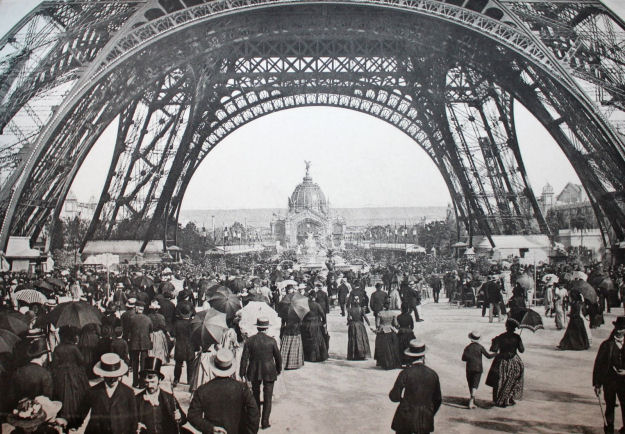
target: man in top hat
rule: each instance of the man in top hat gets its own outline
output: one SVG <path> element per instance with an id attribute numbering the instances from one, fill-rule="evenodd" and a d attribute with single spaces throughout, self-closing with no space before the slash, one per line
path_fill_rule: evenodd
<path id="1" fill-rule="evenodd" d="M 191 333 L 191 318 L 192 314 L 191 307 L 184 305 L 179 313 L 180 318 L 176 320 L 174 331 L 175 342 L 174 357 L 175 361 L 173 386 L 175 387 L 178 383 L 182 372 L 182 365 L 186 362 L 187 383 L 190 384 L 192 368 L 191 364 L 195 356 L 194 348 L 190 339 Z"/>
<path id="2" fill-rule="evenodd" d="M 144 312 L 145 305 L 143 301 L 137 301 L 135 305 L 135 313 L 130 320 L 130 334 L 128 339 L 130 360 L 133 372 L 133 387 L 139 387 L 139 373 L 142 368 L 149 351 L 152 347 L 150 336 L 153 330 L 153 325 L 151 320 Z"/>
<path id="3" fill-rule="evenodd" d="M 219 434 L 230 433 L 252 434 L 258 431 L 260 417 L 257 403 L 246 384 L 235 380 L 232 377 L 236 370 L 234 363 L 234 354 L 228 349 L 224 348 L 217 351 L 215 355 L 211 357 L 209 363 L 215 378 L 200 386 L 194 393 L 188 412 L 188 420 L 194 427 L 204 433 L 215 433 Z"/>
<path id="4" fill-rule="evenodd" d="M 37 337 L 32 340 L 28 346 L 25 356 L 29 362 L 15 370 L 11 382 L 13 388 L 12 393 L 13 402 L 16 403 L 23 398 L 28 398 L 33 399 L 38 396 L 42 395 L 51 398 L 53 393 L 53 381 L 50 372 L 42 365 L 47 361 L 48 355 L 47 343 L 45 337 Z"/>
<path id="5" fill-rule="evenodd" d="M 604 432 L 610 434 L 614 432 L 614 415 L 617 396 L 620 403 L 622 418 L 625 425 L 625 351 L 624 347 L 625 333 L 625 316 L 620 316 L 613 322 L 614 328 L 609 338 L 600 345 L 595 361 L 593 371 L 593 386 L 598 397 L 602 388 L 606 405 L 605 414 L 605 421 Z M 625 434 L 625 426 L 618 431 Z"/>
<path id="6" fill-rule="evenodd" d="M 161 360 L 154 357 L 146 357 L 144 368 L 140 373 L 141 379 L 145 387 L 145 390 L 136 395 L 136 400 L 138 416 L 138 423 L 137 432 L 150 434 L 175 433 L 180 430 L 180 426 L 186 424 L 186 417 L 174 396 L 160 388 L 160 382 L 165 378 L 161 372 Z"/>
<path id="7" fill-rule="evenodd" d="M 269 419 L 271 411 L 273 387 L 276 380 L 282 369 L 282 358 L 276 340 L 265 333 L 269 326 L 269 320 L 264 317 L 259 317 L 256 324 L 258 333 L 248 338 L 244 345 L 240 368 L 240 376 L 249 380 L 252 384 L 252 388 L 255 399 L 259 409 L 261 407 L 260 394 L 260 390 L 261 382 L 263 385 L 263 399 L 261 428 L 265 429 L 270 426 Z"/>
<path id="8" fill-rule="evenodd" d="M 486 307 L 488 306 L 489 312 L 489 322 L 493 323 L 493 316 L 497 316 L 498 321 L 502 322 L 502 315 L 500 311 L 500 304 L 503 300 L 500 283 L 497 274 L 491 272 L 488 276 L 488 280 L 482 284 L 481 290 L 484 295 L 484 302 L 482 310 L 482 316 L 484 316 Z"/>
<path id="9" fill-rule="evenodd" d="M 136 401 L 133 390 L 121 382 L 120 378 L 127 373 L 128 367 L 117 354 L 105 353 L 95 365 L 93 369 L 94 374 L 104 379 L 90 389 L 81 403 L 81 417 L 85 418 L 90 410 L 90 416 L 89 421 L 85 430 L 85 434 L 136 434 L 138 423 Z"/>
<path id="10" fill-rule="evenodd" d="M 404 370 L 399 374 L 393 387 L 389 394 L 390 400 L 399 404 L 393 419 L 391 428 L 398 433 L 429 433 L 434 431 L 434 416 L 440 407 L 442 400 L 439 378 L 435 371 L 425 365 L 425 344 L 415 339 L 410 341 L 409 347 L 404 351 L 405 355 L 413 359 L 412 365 Z"/>

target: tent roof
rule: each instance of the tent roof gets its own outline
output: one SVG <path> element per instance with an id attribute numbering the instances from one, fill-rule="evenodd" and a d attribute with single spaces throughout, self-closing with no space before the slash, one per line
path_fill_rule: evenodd
<path id="1" fill-rule="evenodd" d="M 88 255 L 94 255 L 106 253 L 117 254 L 133 254 L 140 251 L 143 241 L 139 240 L 95 240 L 87 242 L 82 253 Z M 163 244 L 161 240 L 150 240 L 146 246 L 144 253 L 157 253 L 159 254 L 163 252 Z"/>

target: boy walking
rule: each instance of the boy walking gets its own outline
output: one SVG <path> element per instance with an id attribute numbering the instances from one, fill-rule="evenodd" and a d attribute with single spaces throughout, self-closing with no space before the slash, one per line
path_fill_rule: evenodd
<path id="1" fill-rule="evenodd" d="M 475 393 L 479 385 L 483 371 L 482 360 L 482 355 L 490 359 L 496 355 L 490 353 L 479 343 L 480 335 L 478 331 L 471 331 L 468 336 L 471 341 L 471 343 L 465 347 L 461 360 L 466 362 L 466 376 L 470 393 L 470 398 L 468 408 L 472 409 L 476 408 L 475 401 Z"/>

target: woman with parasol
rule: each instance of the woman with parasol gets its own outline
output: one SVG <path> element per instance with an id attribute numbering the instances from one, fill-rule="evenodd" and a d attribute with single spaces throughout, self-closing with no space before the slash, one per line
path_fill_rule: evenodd
<path id="1" fill-rule="evenodd" d="M 297 309 L 298 299 L 303 299 L 307 302 L 306 298 L 295 292 L 289 292 L 280 303 L 279 313 L 282 320 L 281 339 L 281 343 L 280 350 L 284 369 L 300 369 L 304 364 L 304 355 L 301 328 L 301 322 L 303 315 L 300 317 L 303 309 Z"/>
<path id="2" fill-rule="evenodd" d="M 523 363 L 517 352 L 524 352 L 524 347 L 520 336 L 515 331 L 519 326 L 519 322 L 512 318 L 508 318 L 505 324 L 506 328 L 506 332 L 495 337 L 492 341 L 490 351 L 497 353 L 489 371 L 485 384 L 493 388 L 493 401 L 496 406 L 503 407 L 513 405 L 522 398 L 523 391 L 524 369 Z"/>

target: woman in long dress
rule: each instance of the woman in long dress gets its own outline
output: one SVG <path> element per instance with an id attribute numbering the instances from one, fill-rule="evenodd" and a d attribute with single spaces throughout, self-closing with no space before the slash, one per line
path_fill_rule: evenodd
<path id="1" fill-rule="evenodd" d="M 160 359 L 163 365 L 169 364 L 170 356 L 169 339 L 167 333 L 167 326 L 165 318 L 158 310 L 160 307 L 156 301 L 154 300 L 150 306 L 150 311 L 148 316 L 152 320 L 153 330 L 150 335 L 150 339 L 153 347 L 148 351 L 148 355 Z"/>
<path id="2" fill-rule="evenodd" d="M 228 328 L 223 334 L 219 343 L 209 345 L 207 349 L 205 345 L 200 353 L 199 351 L 193 363 L 193 368 L 192 379 L 189 386 L 192 393 L 202 385 L 207 383 L 215 377 L 210 361 L 216 354 L 219 349 L 227 349 L 231 351 L 235 357 L 233 363 L 236 368 L 232 378 L 235 378 L 239 371 L 240 356 L 241 356 L 239 349 L 241 345 L 238 343 L 236 331 L 232 328 Z"/>
<path id="3" fill-rule="evenodd" d="M 328 351 L 326 343 L 325 334 L 326 315 L 320 304 L 314 301 L 315 293 L 310 291 L 308 301 L 310 311 L 304 317 L 302 321 L 301 333 L 303 346 L 304 360 L 311 362 L 321 362 L 328 359 Z"/>
<path id="4" fill-rule="evenodd" d="M 402 306 L 402 313 L 397 316 L 396 320 L 399 326 L 397 335 L 399 351 L 402 361 L 402 365 L 410 365 L 414 359 L 404 354 L 404 350 L 408 348 L 411 340 L 415 339 L 414 328 L 414 322 L 409 306 Z"/>
<path id="5" fill-rule="evenodd" d="M 399 351 L 399 344 L 397 334 L 397 330 L 399 326 L 394 312 L 389 310 L 390 301 L 387 297 L 383 304 L 383 310 L 379 312 L 376 318 L 376 335 L 374 357 L 376 361 L 376 365 L 384 369 L 394 369 L 401 368 L 401 357 Z"/>
<path id="6" fill-rule="evenodd" d="M 364 323 L 365 322 L 370 325 L 369 321 L 365 314 L 364 310 L 361 306 L 359 296 L 353 297 L 351 305 L 347 313 L 348 337 L 347 360 L 365 360 L 371 356 L 369 341 Z"/>
<path id="7" fill-rule="evenodd" d="M 571 291 L 570 295 L 571 301 L 568 326 L 567 327 L 564 335 L 557 348 L 561 350 L 585 350 L 590 347 L 589 332 L 583 316 L 585 315 L 585 306 L 581 294 L 576 291 Z"/>
<path id="8" fill-rule="evenodd" d="M 59 416 L 67 420 L 69 428 L 78 428 L 83 420 L 79 412 L 81 402 L 85 396 L 90 387 L 86 373 L 87 364 L 82 354 L 77 345 L 78 339 L 77 330 L 71 327 L 63 326 L 59 331 L 61 343 L 55 349 L 52 356 L 51 370 L 54 388 L 54 394 L 53 399 L 61 401 L 63 405 L 61 410 Z"/>
<path id="9" fill-rule="evenodd" d="M 565 324 L 564 299 L 567 295 L 566 290 L 562 287 L 556 284 L 554 288 L 554 301 L 555 323 L 556 327 L 559 331 L 564 328 Z"/>
<path id="10" fill-rule="evenodd" d="M 522 361 L 517 352 L 524 352 L 524 347 L 520 336 L 514 332 L 520 323 L 510 317 L 506 322 L 506 332 L 495 337 L 492 341 L 490 351 L 497 353 L 489 371 L 486 381 L 487 385 L 493 388 L 493 400 L 494 404 L 500 407 L 504 407 L 514 405 L 516 401 L 522 399 L 524 376 L 524 366 Z"/>
<path id="11" fill-rule="evenodd" d="M 304 364 L 304 356 L 301 332 L 301 321 L 293 309 L 290 309 L 283 319 L 283 323 L 280 352 L 282 358 L 283 368 L 288 370 L 301 368 Z"/>

